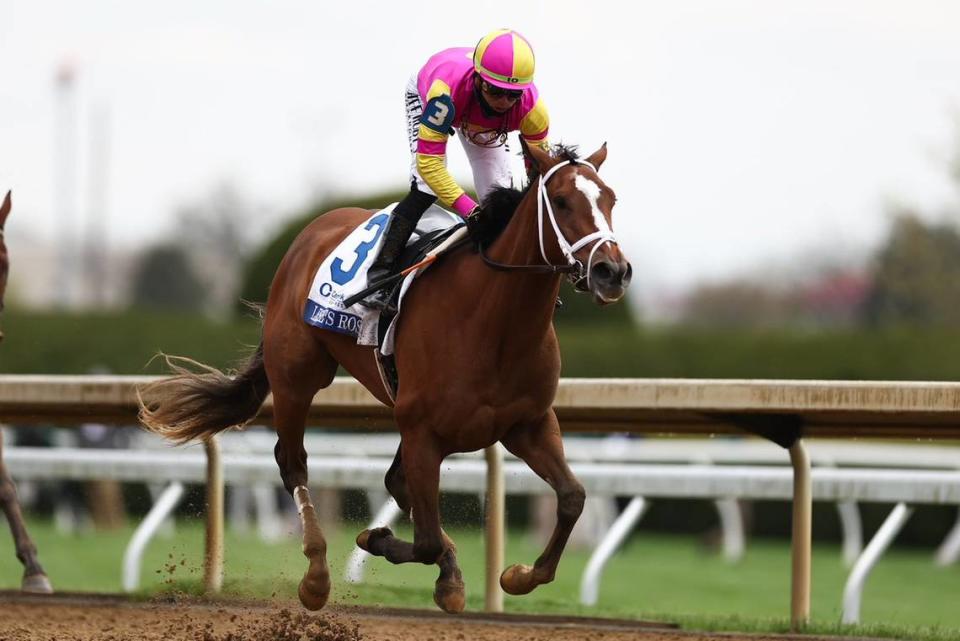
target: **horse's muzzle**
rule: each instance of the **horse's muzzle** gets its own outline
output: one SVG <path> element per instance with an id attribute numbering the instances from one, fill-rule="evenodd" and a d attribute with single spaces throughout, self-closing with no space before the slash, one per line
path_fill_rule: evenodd
<path id="1" fill-rule="evenodd" d="M 632 278 L 632 266 L 625 259 L 615 262 L 608 260 L 602 260 L 595 263 L 590 270 L 590 291 L 598 304 L 603 305 L 615 302 L 622 298 Z"/>

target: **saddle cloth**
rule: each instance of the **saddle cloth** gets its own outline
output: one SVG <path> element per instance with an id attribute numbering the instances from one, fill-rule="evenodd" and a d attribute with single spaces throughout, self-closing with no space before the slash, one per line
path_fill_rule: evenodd
<path id="1" fill-rule="evenodd" d="M 365 307 L 359 303 L 345 309 L 342 302 L 367 286 L 367 272 L 380 248 L 384 228 L 396 202 L 384 209 L 374 213 L 345 238 L 327 257 L 318 269 L 308 294 L 303 317 L 310 325 L 356 337 L 359 345 L 378 346 L 378 335 L 383 337 L 378 349 L 382 355 L 392 355 L 396 317 L 387 319 L 388 326 L 384 332 L 380 329 L 381 311 Z M 463 223 L 460 216 L 433 205 L 422 216 L 408 242 L 406 251 L 401 261 L 402 267 L 412 264 L 447 235 L 445 232 Z M 415 270 L 404 278 L 399 290 L 398 311 L 403 297 L 419 270 Z"/>

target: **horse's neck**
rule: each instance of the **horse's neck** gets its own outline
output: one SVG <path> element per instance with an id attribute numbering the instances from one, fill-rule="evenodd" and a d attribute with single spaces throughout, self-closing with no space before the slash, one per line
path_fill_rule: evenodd
<path id="1" fill-rule="evenodd" d="M 498 272 L 484 266 L 489 271 L 489 280 L 499 305 L 522 308 L 524 321 L 548 325 L 552 322 L 554 307 L 560 284 L 560 274 L 513 272 Z M 540 196 L 537 186 L 533 185 L 520 202 L 505 229 L 489 249 L 487 253 L 492 260 L 506 265 L 544 265 L 539 243 L 539 225 L 537 215 L 537 200 Z"/>

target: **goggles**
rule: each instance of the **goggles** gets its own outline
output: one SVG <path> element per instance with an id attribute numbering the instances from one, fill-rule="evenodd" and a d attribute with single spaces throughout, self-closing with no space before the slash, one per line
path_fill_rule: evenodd
<path id="1" fill-rule="evenodd" d="M 504 89 L 491 84 L 485 80 L 481 80 L 481 89 L 489 96 L 492 98 L 498 98 L 505 97 L 513 101 L 519 100 L 523 92 L 520 90 L 514 90 Z"/>

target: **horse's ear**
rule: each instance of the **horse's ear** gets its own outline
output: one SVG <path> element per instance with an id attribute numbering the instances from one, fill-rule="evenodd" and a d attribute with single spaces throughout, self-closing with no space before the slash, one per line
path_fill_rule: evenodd
<path id="1" fill-rule="evenodd" d="M 3 201 L 2 205 L 0 205 L 0 229 L 4 226 L 8 215 L 11 210 L 11 193 L 12 192 L 8 191 Z"/>
<path id="2" fill-rule="evenodd" d="M 543 174 L 559 162 L 548 153 L 536 145 L 529 145 L 521 136 L 520 141 L 525 157 L 529 160 L 531 169 L 538 174 Z"/>
<path id="3" fill-rule="evenodd" d="M 607 144 L 605 141 L 600 148 L 586 159 L 592 165 L 598 170 L 605 160 L 607 155 Z"/>

